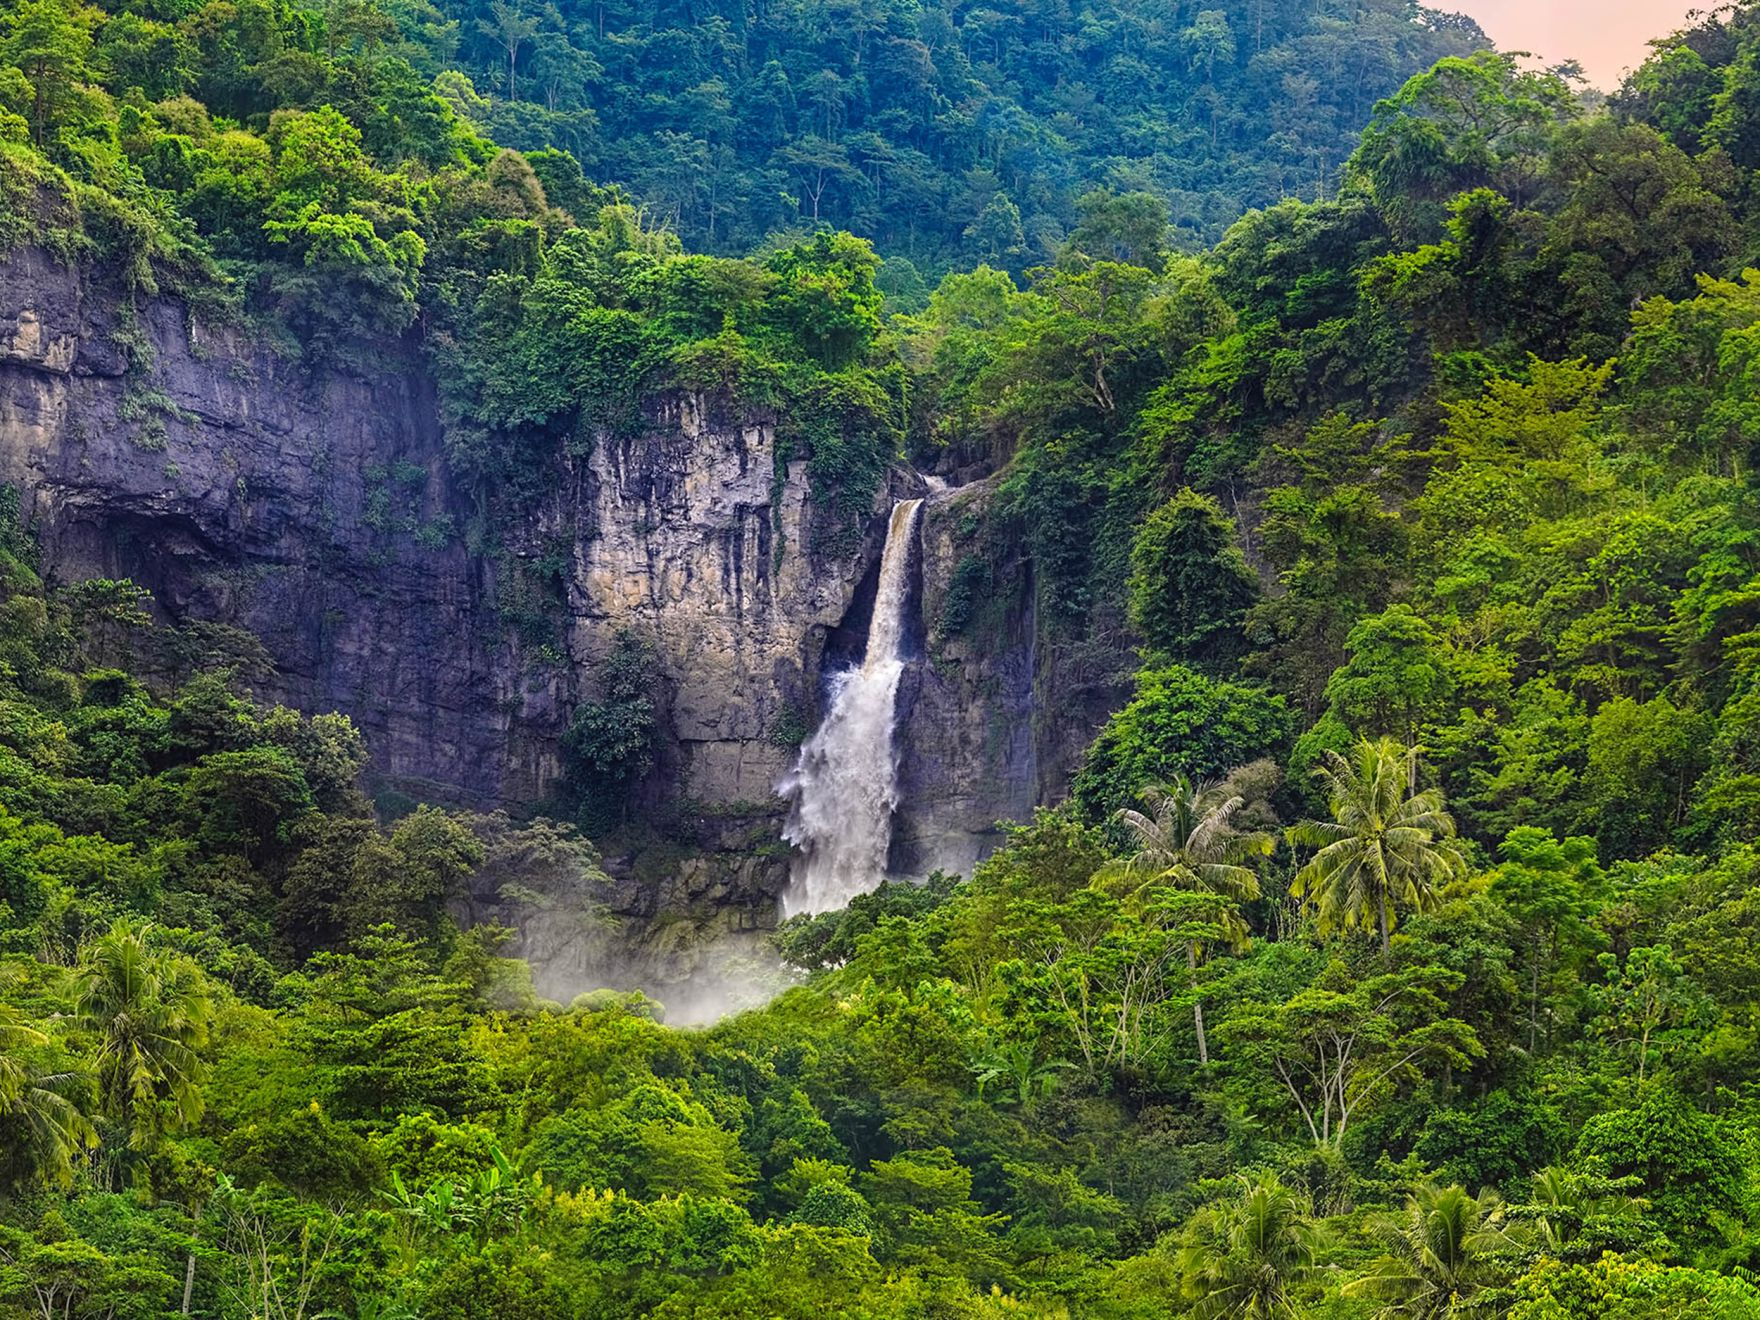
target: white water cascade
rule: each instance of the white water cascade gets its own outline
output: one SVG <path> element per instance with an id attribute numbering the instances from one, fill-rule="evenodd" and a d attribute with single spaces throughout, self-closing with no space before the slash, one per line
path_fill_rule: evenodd
<path id="1" fill-rule="evenodd" d="M 802 747 L 795 767 L 778 788 L 794 805 L 783 836 L 800 850 L 789 890 L 782 899 L 785 914 L 816 913 L 841 908 L 858 895 L 874 889 L 884 877 L 898 792 L 894 731 L 896 693 L 905 664 L 901 654 L 910 587 L 909 568 L 922 502 L 916 499 L 897 502 L 891 513 L 863 664 L 832 676 L 828 712 L 821 726 Z"/>

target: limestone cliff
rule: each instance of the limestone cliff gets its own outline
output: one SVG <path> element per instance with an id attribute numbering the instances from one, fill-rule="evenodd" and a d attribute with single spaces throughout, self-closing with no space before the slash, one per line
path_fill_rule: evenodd
<path id="1" fill-rule="evenodd" d="M 153 591 L 163 623 L 224 622 L 259 635 L 275 664 L 258 695 L 308 709 L 348 712 L 369 736 L 377 784 L 416 796 L 518 806 L 541 800 L 560 775 L 559 737 L 576 702 L 593 697 L 593 669 L 627 628 L 653 643 L 661 737 L 642 803 L 697 841 L 699 855 L 619 898 L 619 908 L 639 917 L 685 903 L 734 928 L 762 920 L 787 871 L 781 849 L 748 846 L 777 823 L 771 790 L 818 714 L 824 669 L 859 654 L 890 500 L 922 488 L 906 471 L 875 495 L 874 516 L 859 543 L 820 534 L 805 464 L 777 468 L 773 419 L 686 395 L 652 399 L 641 434 L 551 455 L 542 494 L 516 510 L 485 512 L 449 471 L 429 361 L 415 341 L 377 346 L 371 361 L 309 365 L 241 326 L 213 323 L 171 298 L 134 302 L 29 248 L 0 260 L 0 480 L 18 486 L 53 578 L 130 577 Z M 988 492 L 982 484 L 931 499 L 917 572 L 925 657 L 904 685 L 900 739 L 904 801 L 892 861 L 902 871 L 965 866 L 993 844 L 996 819 L 1021 817 L 1054 795 L 1113 694 L 1079 691 L 1036 640 L 1026 568 L 1004 587 L 999 627 L 954 639 L 933 635 L 960 554 L 953 529 Z M 724 848 L 727 830 L 688 827 L 689 821 L 741 819 L 739 848 Z"/>
<path id="2" fill-rule="evenodd" d="M 150 301 L 125 318 L 124 303 L 29 249 L 0 264 L 0 479 L 19 486 L 54 576 L 128 576 L 151 588 L 167 621 L 220 620 L 258 633 L 277 664 L 262 694 L 310 709 L 344 709 L 368 732 L 380 778 L 483 802 L 530 802 L 543 796 L 558 775 L 557 736 L 584 680 L 622 628 L 653 641 L 666 731 L 660 770 L 671 792 L 714 804 L 766 799 L 789 754 L 774 734 L 810 712 L 823 638 L 841 619 L 875 546 L 828 556 L 816 545 L 804 464 L 774 472 L 772 424 L 718 413 L 701 398 L 659 398 L 640 437 L 595 445 L 583 458 L 558 452 L 542 503 L 492 527 L 494 551 L 470 550 L 464 531 L 477 510 L 450 479 L 428 369 L 413 345 L 392 345 L 368 368 L 302 367 L 238 328 L 208 325 L 175 301 Z M 509 620 L 509 604 L 542 565 L 545 592 L 519 608 L 552 615 L 559 646 L 536 645 Z"/>

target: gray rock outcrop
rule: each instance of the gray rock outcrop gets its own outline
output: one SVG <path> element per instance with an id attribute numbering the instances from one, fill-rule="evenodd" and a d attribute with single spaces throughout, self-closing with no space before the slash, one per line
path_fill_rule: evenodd
<path id="1" fill-rule="evenodd" d="M 660 737 L 641 806 L 682 819 L 733 812 L 753 839 L 781 824 L 772 790 L 819 711 L 824 668 L 859 651 L 890 501 L 921 485 L 904 471 L 879 493 L 863 538 L 824 536 L 805 463 L 777 470 L 774 420 L 687 395 L 652 399 L 641 434 L 551 455 L 544 489 L 525 508 L 485 510 L 448 467 L 431 365 L 415 340 L 377 345 L 371 361 L 309 363 L 277 351 L 268 335 L 208 320 L 174 298 L 128 300 L 36 249 L 0 257 L 0 481 L 17 486 L 52 578 L 129 577 L 152 591 L 162 624 L 226 624 L 259 637 L 274 665 L 255 685 L 258 696 L 314 711 L 343 710 L 367 733 L 379 788 L 476 806 L 533 805 L 553 790 L 562 771 L 560 736 L 576 703 L 595 697 L 593 671 L 627 629 L 653 644 Z M 1027 568 L 997 587 L 991 626 L 944 638 L 935 630 L 961 556 L 954 525 L 989 495 L 983 483 L 933 497 L 923 526 L 919 592 L 925 657 L 901 689 L 902 807 L 892 861 L 903 872 L 966 868 L 996 842 L 995 823 L 1053 798 L 1115 692 L 1081 687 L 1036 637 Z M 738 929 L 758 918 L 787 876 L 780 847 L 725 849 L 718 838 L 624 906 L 651 917 L 657 891 L 680 894 Z"/>

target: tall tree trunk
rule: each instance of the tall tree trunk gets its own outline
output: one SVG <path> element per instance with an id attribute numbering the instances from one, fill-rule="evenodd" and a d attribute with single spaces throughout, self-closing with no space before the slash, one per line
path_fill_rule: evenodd
<path id="1" fill-rule="evenodd" d="M 1537 1046 L 1537 1029 L 1539 986 L 1541 970 L 1541 948 L 1538 941 L 1533 956 L 1530 1000 L 1529 1023 L 1529 1054 L 1533 1057 Z"/>
<path id="2" fill-rule="evenodd" d="M 190 1315 L 197 1264 L 197 1243 L 203 1206 L 201 1200 L 195 1200 L 190 1207 L 192 1222 L 191 1240 L 186 1259 L 186 1267 L 180 1314 L 186 1316 Z"/>
<path id="3" fill-rule="evenodd" d="M 1207 1065 L 1209 1061 L 1208 1057 L 1207 1040 L 1201 1001 L 1197 994 L 1197 947 L 1195 942 L 1188 945 L 1188 959 L 1193 978 L 1194 998 L 1193 1010 L 1200 1065 Z"/>
<path id="4" fill-rule="evenodd" d="M 1390 936 L 1388 902 L 1386 891 L 1384 887 L 1378 895 L 1379 907 L 1379 926 L 1382 946 L 1384 957 L 1390 957 Z"/>

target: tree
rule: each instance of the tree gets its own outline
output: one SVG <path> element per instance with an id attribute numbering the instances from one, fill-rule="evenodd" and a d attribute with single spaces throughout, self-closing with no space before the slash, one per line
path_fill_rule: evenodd
<path id="1" fill-rule="evenodd" d="M 1293 1320 L 1303 1314 L 1291 1292 L 1314 1271 L 1316 1256 L 1326 1240 L 1323 1229 L 1314 1221 L 1309 1203 L 1272 1174 L 1238 1175 L 1239 1192 L 1233 1200 L 1203 1208 L 1187 1223 L 1176 1252 L 1183 1294 L 1194 1303 L 1193 1314 L 1202 1317 L 1238 1317 L 1242 1320 Z"/>
<path id="2" fill-rule="evenodd" d="M 842 144 L 815 136 L 807 136 L 778 150 L 774 157 L 775 164 L 793 172 L 811 203 L 811 214 L 808 218 L 815 227 L 820 224 L 827 195 L 834 185 L 848 189 L 857 189 L 864 185 L 865 178 L 849 159 L 848 151 Z"/>
<path id="3" fill-rule="evenodd" d="M 1015 1042 L 1002 1045 L 971 1066 L 980 1100 L 985 1098 L 987 1088 L 995 1085 L 1000 1102 L 1029 1107 L 1037 1100 L 1048 1097 L 1055 1091 L 1061 1071 L 1072 1066 L 1061 1060 L 1040 1061 L 1036 1043 Z"/>
<path id="4" fill-rule="evenodd" d="M 1760 1289 L 1741 1279 L 1703 1269 L 1664 1265 L 1648 1259 L 1633 1259 L 1608 1252 L 1592 1263 L 1561 1265 L 1555 1260 L 1543 1259 L 1515 1284 L 1513 1308 L 1506 1312 L 1510 1320 L 1551 1320 L 1566 1316 L 1725 1317 L 1741 1320 L 1760 1314 Z"/>
<path id="5" fill-rule="evenodd" d="M 1453 695 L 1454 684 L 1440 650 L 1440 640 L 1429 623 L 1405 603 L 1358 621 L 1346 639 L 1347 661 L 1329 679 L 1325 692 L 1334 713 L 1348 726 L 1367 734 L 1396 736 L 1409 744 L 1416 744 L 1422 720 Z"/>
<path id="6" fill-rule="evenodd" d="M 1616 1178 L 1636 1177 L 1639 1191 L 1648 1199 L 1662 1226 L 1677 1243 L 1688 1246 L 1707 1244 L 1719 1238 L 1719 1222 L 1738 1215 L 1744 1180 L 1743 1158 L 1725 1125 L 1705 1115 L 1671 1087 L 1651 1085 L 1635 1106 L 1600 1113 L 1585 1123 L 1574 1154 L 1577 1161 L 1596 1162 Z"/>
<path id="7" fill-rule="evenodd" d="M 1600 1260 L 1607 1253 L 1654 1251 L 1655 1226 L 1645 1215 L 1650 1203 L 1632 1193 L 1643 1181 L 1633 1173 L 1614 1178 L 1600 1172 L 1551 1165 L 1534 1174 L 1527 1204 L 1512 1208 L 1512 1220 L 1532 1227 L 1535 1246 L 1553 1260 L 1582 1263 Z"/>
<path id="8" fill-rule="evenodd" d="M 185 92 L 195 81 L 193 44 L 178 28 L 129 12 L 110 17 L 104 24 L 97 59 L 123 87 L 139 87 L 151 101 L 161 101 Z"/>
<path id="9" fill-rule="evenodd" d="M 312 1313 L 314 1295 L 344 1226 L 336 1210 L 291 1198 L 271 1184 L 244 1191 L 223 1176 L 212 1203 L 223 1233 L 225 1272 L 222 1289 L 234 1311 L 266 1320 L 306 1320 Z"/>
<path id="10" fill-rule="evenodd" d="M 1238 863 L 1246 857 L 1270 853 L 1272 842 L 1268 835 L 1238 832 L 1231 823 L 1245 799 L 1217 782 L 1195 783 L 1182 775 L 1170 785 L 1151 785 L 1140 794 L 1148 813 L 1122 808 L 1116 817 L 1137 844 L 1137 851 L 1119 867 L 1125 875 L 1144 878 L 1141 892 L 1166 888 L 1213 901 L 1186 915 L 1197 918 L 1186 946 L 1194 987 L 1193 1013 L 1200 1065 L 1210 1062 L 1201 1001 L 1195 984 L 1205 938 L 1241 949 L 1249 937 L 1237 905 L 1258 898 L 1259 888 L 1255 873 Z"/>
<path id="11" fill-rule="evenodd" d="M 1514 1186 L 1533 1169 L 1558 1157 L 1568 1146 L 1572 1128 L 1545 1093 L 1512 1083 L 1493 1091 L 1480 1102 L 1454 1107 L 1437 1107 L 1425 1121 L 1413 1151 L 1426 1168 L 1437 1170 L 1441 1178 L 1469 1186 Z"/>
<path id="12" fill-rule="evenodd" d="M 1095 261 L 1078 270 L 1054 268 L 1039 275 L 1033 289 L 1041 314 L 1020 340 L 1012 364 L 1019 399 L 1002 399 L 1023 417 L 1053 415 L 1062 408 L 1078 408 L 1101 420 L 1114 418 L 1140 385 L 1144 369 L 1155 362 L 1158 343 L 1143 309 L 1154 286 L 1154 276 L 1142 267 L 1111 261 Z"/>
<path id="13" fill-rule="evenodd" d="M 1418 1084 L 1431 1069 L 1463 1067 L 1485 1050 L 1468 1024 L 1448 1016 L 1444 996 L 1460 988 L 1465 976 L 1437 966 L 1410 968 L 1360 981 L 1340 960 L 1334 959 L 1311 984 L 1280 1002 L 1240 1002 L 1230 1009 L 1216 1035 L 1235 1048 L 1231 1071 L 1247 1084 L 1247 1103 L 1261 1106 L 1280 1090 L 1294 1103 L 1315 1147 L 1338 1147 L 1353 1120 L 1403 1087 Z"/>
<path id="14" fill-rule="evenodd" d="M 1390 935 L 1399 903 L 1423 913 L 1438 903 L 1438 885 L 1464 871 L 1465 862 L 1453 841 L 1455 828 L 1438 789 L 1414 791 L 1417 749 L 1385 738 L 1360 740 L 1350 758 L 1328 750 L 1325 765 L 1315 772 L 1328 790 L 1334 820 L 1302 822 L 1288 830 L 1292 845 L 1318 849 L 1292 880 L 1291 895 L 1315 903 L 1322 934 L 1337 928 L 1378 928 L 1384 956 L 1390 952 Z"/>
<path id="15" fill-rule="evenodd" d="M 883 300 L 873 281 L 880 262 L 869 244 L 850 235 L 821 232 L 811 239 L 777 251 L 764 264 L 781 280 L 764 301 L 762 315 L 788 331 L 811 358 L 832 371 L 844 370 L 860 360 L 880 331 Z"/>
<path id="16" fill-rule="evenodd" d="M 1498 848 L 1503 861 L 1492 877 L 1492 893 L 1518 918 L 1529 943 L 1528 1052 L 1533 1055 L 1539 1043 L 1543 980 L 1562 959 L 1591 947 L 1596 937 L 1587 920 L 1594 908 L 1594 897 L 1602 882 L 1593 838 L 1571 837 L 1560 843 L 1550 832 L 1531 826 L 1520 826 L 1510 831 Z"/>
<path id="17" fill-rule="evenodd" d="M 1085 194 L 1077 200 L 1079 222 L 1067 240 L 1061 259 L 1066 260 L 1077 255 L 1088 260 L 1115 261 L 1146 268 L 1158 274 L 1165 270 L 1168 256 L 1167 202 L 1156 194 L 1141 192 L 1118 194 L 1102 189 Z"/>
<path id="18" fill-rule="evenodd" d="M 183 810 L 193 836 L 218 850 L 235 851 L 260 863 L 273 848 L 287 842 L 295 825 L 313 809 L 312 794 L 301 765 L 290 752 L 276 746 L 259 745 L 236 751 L 218 752 L 203 758 L 191 769 L 183 787 Z"/>
<path id="19" fill-rule="evenodd" d="M 1593 831 L 1616 855 L 1641 856 L 1663 845 L 1686 819 L 1692 807 L 1695 786 L 1707 766 L 1717 722 L 1706 711 L 1677 706 L 1665 695 L 1643 703 L 1622 696 L 1603 703 L 1591 721 L 1587 767 L 1579 797 L 1582 804 L 1582 827 Z"/>
<path id="20" fill-rule="evenodd" d="M 1090 747 L 1071 786 L 1071 797 L 1087 819 L 1098 822 L 1132 800 L 1149 783 L 1170 781 L 1179 776 L 1209 777 L 1265 756 L 1280 756 L 1289 734 L 1290 716 L 1284 699 L 1251 685 L 1213 680 L 1191 668 L 1178 665 L 1145 669 L 1137 675 L 1134 699 L 1111 717 Z"/>
<path id="21" fill-rule="evenodd" d="M 388 837 L 369 835 L 355 858 L 347 890 L 339 899 L 348 935 L 359 938 L 372 928 L 388 923 L 405 932 L 442 944 L 452 928 L 445 906 L 463 896 L 465 882 L 485 856 L 484 846 L 463 822 L 445 812 L 423 805 L 400 822 Z"/>
<path id="22" fill-rule="evenodd" d="M 194 963 L 177 954 L 150 949 L 146 939 L 152 928 L 120 921 L 85 950 L 75 978 L 75 1016 L 81 1028 L 92 1035 L 100 1103 L 105 1113 L 128 1131 L 131 1149 L 150 1149 L 167 1130 L 181 1127 L 201 1116 L 204 1105 L 201 1083 L 206 1071 L 200 1052 L 207 1042 L 211 1010 L 206 979 Z"/>
<path id="23" fill-rule="evenodd" d="M 49 1042 L 46 1034 L 27 1024 L 11 1006 L 0 1003 L 0 1149 L 0 1176 L 15 1182 L 32 1175 L 48 1182 L 64 1184 L 72 1179 L 74 1156 L 97 1141 L 94 1129 L 67 1092 L 78 1082 L 78 1075 L 69 1071 L 44 1071 L 33 1056 Z"/>
<path id="24" fill-rule="evenodd" d="M 1710 119 L 1705 134 L 1708 144 L 1723 148 L 1739 167 L 1750 170 L 1760 164 L 1760 53 L 1750 44 L 1744 43 L 1745 48 L 1725 71 L 1723 89 L 1712 98 Z"/>
<path id="25" fill-rule="evenodd" d="M 382 1118 L 423 1111 L 454 1115 L 478 1108 L 488 1079 L 469 1038 L 461 1005 L 469 988 L 438 975 L 433 950 L 386 924 L 360 935 L 348 953 L 324 952 L 314 955 L 296 983 L 308 1002 L 297 1024 L 300 1041 L 320 1065 L 328 1101 L 343 1118 Z"/>
<path id="26" fill-rule="evenodd" d="M 899 1262 L 927 1267 L 940 1274 L 964 1273 L 977 1282 L 995 1277 L 1001 1265 L 998 1253 L 1003 1215 L 986 1214 L 973 1197 L 973 1175 L 946 1146 L 905 1152 L 889 1160 L 875 1160 L 862 1179 L 862 1191 L 873 1208 L 875 1224 Z"/>
<path id="27" fill-rule="evenodd" d="M 1004 905 L 1005 921 L 1000 943 L 1013 954 L 994 969 L 1004 992 L 1005 1013 L 1024 1028 L 1067 1041 L 1080 1056 L 1089 1076 L 1097 1079 L 1116 1069 L 1142 1067 L 1165 1032 L 1163 1007 L 1172 995 L 1168 972 L 1170 956 L 1185 940 L 1157 922 L 1149 921 L 1101 888 L 1089 885 L 1061 902 L 1021 898 Z M 1187 940 L 1199 932 L 1186 931 Z"/>
<path id="28" fill-rule="evenodd" d="M 323 210 L 313 201 L 291 215 L 277 216 L 264 223 L 269 243 L 286 246 L 299 265 L 293 270 L 280 272 L 275 287 L 289 302 L 311 316 L 307 332 L 314 334 L 326 324 L 338 325 L 348 332 L 392 334 L 407 327 L 417 315 L 415 297 L 427 248 L 420 235 L 405 227 L 383 238 L 371 220 L 358 213 L 339 214 Z M 324 290 L 334 291 L 339 284 L 350 292 L 333 303 L 322 300 Z"/>
<path id="29" fill-rule="evenodd" d="M 1260 601 L 1250 615 L 1247 629 L 1260 648 L 1252 667 L 1275 677 L 1279 688 L 1295 697 L 1311 717 L 1320 713 L 1327 680 L 1344 658 L 1344 644 L 1356 620 L 1380 608 L 1407 552 L 1408 530 L 1391 508 L 1386 487 L 1402 460 L 1376 423 L 1358 423 L 1334 413 L 1309 430 L 1299 445 L 1276 448 L 1276 457 L 1292 465 L 1300 483 L 1275 487 L 1266 493 L 1257 539 L 1260 551 L 1276 570 L 1283 590 Z"/>
<path id="30" fill-rule="evenodd" d="M 630 632 L 622 632 L 599 672 L 603 696 L 577 707 L 562 741 L 589 812 L 596 817 L 621 816 L 630 790 L 652 764 L 655 718 L 653 698 L 653 646 Z"/>
<path id="31" fill-rule="evenodd" d="M 1534 185 L 1551 128 L 1575 112 L 1571 89 L 1557 73 L 1524 71 L 1513 55 L 1482 51 L 1466 58 L 1450 57 L 1409 80 L 1399 93 L 1376 105 L 1373 117 L 1347 167 L 1347 179 L 1368 191 L 1401 238 L 1425 240 L 1439 231 L 1446 201 L 1475 187 L 1493 187 L 1520 204 Z"/>
<path id="32" fill-rule="evenodd" d="M 274 150 L 274 199 L 269 208 L 273 217 L 286 222 L 316 203 L 317 213 L 339 216 L 354 201 L 372 198 L 386 186 L 364 154 L 361 130 L 334 106 L 324 105 L 313 111 L 286 114 L 276 119 L 269 140 Z"/>
<path id="33" fill-rule="evenodd" d="M 968 247 L 980 263 L 1017 272 L 1027 253 L 1019 208 L 1005 192 L 997 191 L 962 234 Z"/>
<path id="34" fill-rule="evenodd" d="M 497 44 L 505 54 L 507 63 L 507 97 L 509 101 L 517 100 L 517 68 L 519 55 L 527 43 L 537 35 L 541 25 L 539 19 L 523 13 L 517 5 L 506 0 L 491 0 L 489 9 L 493 22 L 477 20 L 477 30 Z"/>
<path id="35" fill-rule="evenodd" d="M 341 812 L 360 801 L 357 779 L 368 755 L 366 740 L 348 717 L 337 713 L 303 716 L 279 705 L 264 716 L 261 726 L 264 737 L 287 750 L 298 762 L 318 808 L 328 812 Z"/>
<path id="36" fill-rule="evenodd" d="M 1186 488 L 1149 516 L 1138 531 L 1132 547 L 1129 595 L 1131 619 L 1152 648 L 1166 652 L 1173 660 L 1212 670 L 1224 669 L 1246 649 L 1242 626 L 1259 593 L 1259 582 L 1236 543 L 1235 528 L 1215 498 Z"/>
<path id="37" fill-rule="evenodd" d="M 75 0 L 25 0 L 5 19 L 0 40 L 0 59 L 21 69 L 31 85 L 29 119 L 33 143 L 43 147 L 50 131 L 77 101 L 82 85 L 92 77 L 88 65 L 94 30 L 103 17 L 96 9 Z"/>
<path id="38" fill-rule="evenodd" d="M 0 1298 L 7 1300 L 12 1315 L 31 1315 L 44 1320 L 161 1320 L 176 1283 L 146 1252 L 136 1250 L 116 1254 L 114 1245 L 107 1251 L 71 1231 L 60 1211 L 50 1208 L 33 1236 L 7 1225 L 0 1228 Z"/>
<path id="39" fill-rule="evenodd" d="M 1504 1276 L 1499 1257 L 1513 1246 L 1506 1211 L 1497 1193 L 1488 1190 L 1475 1197 L 1458 1186 L 1442 1187 L 1424 1183 L 1410 1195 L 1403 1215 L 1384 1217 L 1374 1228 L 1388 1250 L 1364 1275 L 1343 1285 L 1344 1296 L 1368 1298 L 1383 1303 L 1378 1315 L 1385 1320 L 1448 1320 L 1474 1311 L 1480 1292 Z"/>
<path id="40" fill-rule="evenodd" d="M 1208 9 L 1197 12 L 1191 25 L 1180 34 L 1180 42 L 1186 52 L 1192 68 L 1204 70 L 1206 81 L 1213 83 L 1216 63 L 1232 63 L 1236 56 L 1236 44 L 1226 11 L 1219 9 Z"/>
<path id="41" fill-rule="evenodd" d="M 1603 982 L 1595 990 L 1594 999 L 1600 1011 L 1593 1024 L 1597 1033 L 1618 1050 L 1628 1051 L 1638 1083 L 1642 1084 L 1653 1061 L 1660 1052 L 1658 1037 L 1678 1011 L 1684 969 L 1667 944 L 1632 947 L 1623 961 L 1611 951 L 1598 956 Z"/>

